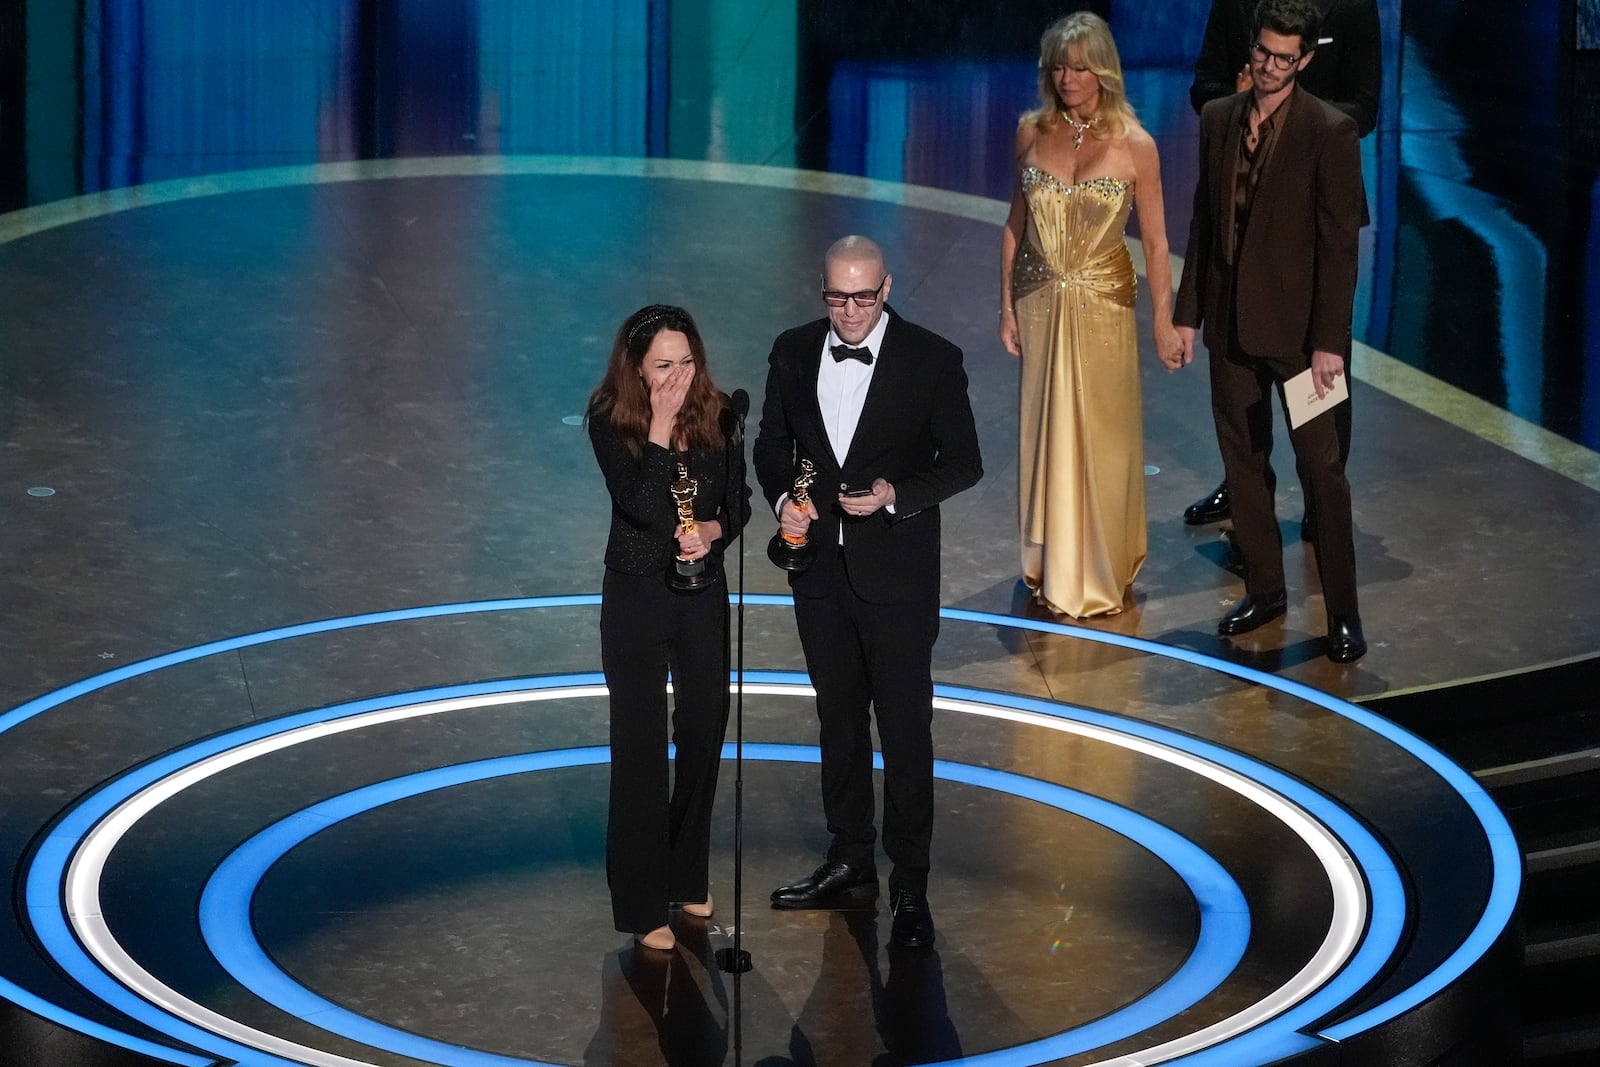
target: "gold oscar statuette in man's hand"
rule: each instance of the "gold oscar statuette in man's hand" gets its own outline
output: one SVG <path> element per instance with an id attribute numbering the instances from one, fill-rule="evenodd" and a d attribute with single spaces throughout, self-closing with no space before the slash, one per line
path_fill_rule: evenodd
<path id="1" fill-rule="evenodd" d="M 787 571 L 795 572 L 807 569 L 816 557 L 816 545 L 805 535 L 788 535 L 780 529 L 768 543 L 768 558 L 777 566 Z M 815 467 L 809 459 L 801 459 L 789 499 L 796 508 L 804 509 L 810 501 L 808 489 L 816 477 Z"/>
<path id="2" fill-rule="evenodd" d="M 686 532 L 692 532 L 696 526 L 693 511 L 699 483 L 690 477 L 685 464 L 679 462 L 677 466 L 677 477 L 670 490 L 676 506 L 680 524 Z M 691 560 L 677 556 L 668 577 L 669 585 L 679 592 L 696 592 L 706 587 L 710 581 L 704 556 Z"/>

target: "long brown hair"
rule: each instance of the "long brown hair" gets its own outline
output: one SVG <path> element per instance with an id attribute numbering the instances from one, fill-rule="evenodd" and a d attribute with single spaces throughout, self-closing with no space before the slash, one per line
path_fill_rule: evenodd
<path id="1" fill-rule="evenodd" d="M 668 330 L 685 334 L 696 371 L 676 420 L 673 440 L 689 449 L 719 450 L 726 445 L 720 419 L 724 401 L 709 375 L 703 341 L 691 315 L 680 306 L 648 305 L 625 318 L 617 332 L 604 377 L 590 395 L 586 418 L 607 418 L 635 454 L 641 452 L 649 433 L 651 412 L 649 392 L 642 375 L 642 363 L 656 335 Z"/>

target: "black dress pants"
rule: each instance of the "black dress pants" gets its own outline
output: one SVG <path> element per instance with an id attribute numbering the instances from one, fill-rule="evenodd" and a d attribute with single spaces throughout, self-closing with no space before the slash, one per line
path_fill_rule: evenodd
<path id="1" fill-rule="evenodd" d="M 669 902 L 699 902 L 707 899 L 710 823 L 729 711 L 728 593 L 721 576 L 699 593 L 679 594 L 667 587 L 664 575 L 636 576 L 606 570 L 601 605 L 601 658 L 610 697 L 611 780 L 607 840 L 607 873 L 616 930 L 642 934 L 666 924 Z M 677 757 L 669 767 L 666 681 L 670 669 L 674 695 L 670 724 Z"/>
<path id="2" fill-rule="evenodd" d="M 872 604 L 861 599 L 850 586 L 846 568 L 840 567 L 833 587 L 825 597 L 795 596 L 796 621 L 810 676 L 817 693 L 823 808 L 832 841 L 827 858 L 859 866 L 873 865 L 875 836 L 871 717 L 875 713 L 884 763 L 884 848 L 893 865 L 889 890 L 926 893 L 933 822 L 933 782 L 931 653 L 939 629 L 938 604 Z"/>

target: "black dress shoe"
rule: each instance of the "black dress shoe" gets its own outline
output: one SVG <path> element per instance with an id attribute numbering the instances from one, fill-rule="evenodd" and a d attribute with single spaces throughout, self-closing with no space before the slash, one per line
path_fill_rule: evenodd
<path id="1" fill-rule="evenodd" d="M 1336 615 L 1329 614 L 1327 631 L 1328 658 L 1335 663 L 1350 663 L 1360 658 L 1368 651 L 1358 614 Z"/>
<path id="2" fill-rule="evenodd" d="M 1231 500 L 1227 484 L 1223 481 L 1212 493 L 1188 506 L 1183 513 L 1184 522 L 1189 525 L 1202 525 L 1220 521 L 1231 517 Z"/>
<path id="3" fill-rule="evenodd" d="M 877 898 L 879 890 L 876 868 L 852 866 L 839 861 L 828 860 L 821 865 L 810 876 L 795 883 L 777 888 L 771 895 L 771 906 L 782 909 L 828 909 L 866 906 Z"/>
<path id="4" fill-rule="evenodd" d="M 1255 599 L 1248 595 L 1220 620 L 1217 628 L 1219 634 L 1226 636 L 1238 635 L 1252 631 L 1276 618 L 1283 616 L 1286 611 L 1286 592 L 1280 591 L 1265 597 Z"/>
<path id="5" fill-rule="evenodd" d="M 917 949 L 930 947 L 935 939 L 935 928 L 925 895 L 898 890 L 891 897 L 891 912 L 893 917 L 890 941 L 903 947 Z"/>

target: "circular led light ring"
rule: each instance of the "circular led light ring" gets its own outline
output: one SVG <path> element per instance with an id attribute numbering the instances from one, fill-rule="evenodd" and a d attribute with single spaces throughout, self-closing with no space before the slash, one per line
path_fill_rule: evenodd
<path id="1" fill-rule="evenodd" d="M 183 788 L 255 756 L 361 726 L 515 700 L 603 694 L 598 677 L 589 674 L 519 683 L 511 681 L 451 689 L 444 698 L 400 707 L 396 704 L 416 697 L 380 698 L 252 725 L 230 735 L 207 739 L 137 772 L 144 785 L 124 779 L 113 786 L 117 797 L 137 789 L 88 834 L 73 860 L 67 897 L 77 932 L 113 974 L 159 1003 L 166 994 L 149 992 L 159 984 L 123 953 L 98 916 L 98 873 L 115 842 L 142 815 Z M 961 700 L 941 695 L 938 705 L 949 710 L 986 714 L 1089 735 L 1204 772 L 1210 766 L 1173 746 L 1157 744 L 1148 738 L 1130 738 L 1115 729 L 1076 723 L 1062 715 L 1087 716 L 1159 736 L 1168 732 L 1113 717 L 1021 698 L 958 689 Z M 1255 1025 L 1312 992 L 1314 976 L 1329 969 L 1330 953 L 1346 956 L 1361 923 L 1350 920 L 1348 906 L 1339 906 L 1346 918 L 1333 924 L 1321 950 L 1294 981 L 1254 1008 L 1208 1028 L 1203 1040 L 1216 1041 Z M 1336 900 L 1349 897 L 1352 889 L 1359 914 L 1359 879 L 1350 874 L 1351 860 L 1336 849 L 1337 841 L 1314 820 L 1302 815 L 1295 829 L 1326 864 L 1331 841 L 1336 854 L 1329 881 L 1346 875 L 1347 891 L 1334 890 Z M 1207 776 L 1224 782 L 1281 818 L 1300 809 L 1274 802 L 1272 795 L 1238 772 L 1212 773 Z M 746 686 L 747 691 L 777 693 L 812 692 L 803 675 L 761 674 Z M 70 817 L 75 823 L 101 813 L 116 797 L 102 794 Z M 47 840 L 41 858 L 67 845 L 84 827 L 62 824 L 59 840 Z M 30 875 L 30 886 L 44 892 L 53 884 L 41 862 Z M 1194 1042 L 1184 1039 L 1167 1050 L 1174 1056 Z M 542 685 L 536 692 L 517 694 L 516 686 Z M 1195 740 L 1172 734 L 1173 741 L 1192 746 Z M 1054 714 L 1029 713 L 1028 706 L 1043 708 Z M 466 697 L 468 691 L 482 692 L 482 697 Z M 204 1009 L 189 1013 L 204 1019 Z M 1373 842 L 1366 847 L 1382 855 Z M 1022 707 L 995 707 L 1000 702 Z"/>
<path id="2" fill-rule="evenodd" d="M 1392 742 L 1425 764 L 1462 797 L 1480 823 L 1491 856 L 1492 872 L 1488 898 L 1472 931 L 1449 957 L 1422 978 L 1359 1015 L 1325 1028 L 1319 1036 L 1339 1041 L 1379 1025 L 1419 1005 L 1454 982 L 1487 953 L 1508 926 L 1521 888 L 1521 857 L 1508 823 L 1484 790 L 1471 776 L 1414 735 L 1377 715 L 1309 687 L 1255 669 L 1150 641 L 1069 625 L 945 607 L 940 617 L 995 627 L 1059 634 L 1082 640 L 1149 652 L 1281 691 L 1332 712 Z M 151 672 L 216 654 L 286 639 L 393 622 L 491 612 L 598 605 L 597 593 L 454 603 L 363 614 L 288 626 L 219 640 L 119 667 L 45 694 L 0 715 L 0 733 L 74 699 Z M 116 1045 L 173 1063 L 203 1067 L 205 1061 L 185 1052 L 173 1050 L 72 1012 L 0 975 L 0 995 L 46 1019 Z M 786 595 L 744 594 L 742 603 L 759 606 L 787 606 L 793 599 Z"/>
<path id="3" fill-rule="evenodd" d="M 419 793 L 526 771 L 606 762 L 610 756 L 604 747 L 511 756 L 432 770 L 368 786 L 319 803 L 262 831 L 224 860 L 208 883 L 199 906 L 202 931 L 218 960 L 243 986 L 281 1010 L 345 1038 L 395 1054 L 456 1067 L 493 1063 L 505 1067 L 522 1061 L 468 1050 L 394 1028 L 346 1010 L 306 989 L 275 965 L 256 941 L 248 910 L 260 880 L 275 861 L 307 838 L 344 819 Z M 1192 953 L 1178 970 L 1140 1000 L 1066 1033 L 1005 1050 L 1007 1063 L 1037 1064 L 1091 1049 L 1134 1035 L 1169 1019 L 1207 995 L 1233 971 L 1248 941 L 1249 919 L 1244 896 L 1227 872 L 1201 849 L 1174 832 L 1119 805 L 1059 785 L 985 768 L 936 760 L 935 776 L 1038 801 L 1102 825 L 1155 854 L 1186 882 L 1200 909 L 1200 932 Z M 819 762 L 820 752 L 811 746 L 745 744 L 745 758 L 760 761 Z"/>

